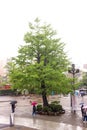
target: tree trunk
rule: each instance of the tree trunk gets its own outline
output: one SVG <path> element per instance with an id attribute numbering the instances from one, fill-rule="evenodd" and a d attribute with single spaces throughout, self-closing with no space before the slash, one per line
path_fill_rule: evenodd
<path id="1" fill-rule="evenodd" d="M 43 106 L 48 106 L 48 102 L 46 94 L 46 90 L 45 87 L 46 89 L 44 81 L 42 81 L 41 86 L 42 90 L 42 94 Z"/>
<path id="2" fill-rule="evenodd" d="M 42 95 L 43 102 L 43 106 L 48 106 L 48 104 L 47 97 L 45 92 L 43 92 Z"/>

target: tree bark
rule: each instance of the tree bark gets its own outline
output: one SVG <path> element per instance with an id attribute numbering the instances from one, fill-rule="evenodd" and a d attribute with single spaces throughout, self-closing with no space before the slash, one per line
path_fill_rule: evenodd
<path id="1" fill-rule="evenodd" d="M 42 81 L 41 86 L 42 90 L 42 94 L 43 106 L 48 106 L 48 102 L 46 94 L 46 88 L 45 90 L 46 87 L 44 81 Z"/>

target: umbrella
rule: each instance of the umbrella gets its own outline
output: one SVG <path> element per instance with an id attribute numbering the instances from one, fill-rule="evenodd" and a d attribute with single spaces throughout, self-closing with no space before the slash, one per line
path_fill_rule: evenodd
<path id="1" fill-rule="evenodd" d="M 81 96 L 84 96 L 86 94 L 84 93 L 86 92 L 82 91 L 80 92 Z"/>
<path id="2" fill-rule="evenodd" d="M 84 103 L 80 103 L 79 105 L 84 105 Z"/>
<path id="3" fill-rule="evenodd" d="M 33 102 L 30 104 L 34 106 L 38 103 L 34 101 L 35 102 Z"/>
<path id="4" fill-rule="evenodd" d="M 14 100 L 9 103 L 11 104 L 16 104 L 17 102 L 18 101 Z"/>
<path id="5" fill-rule="evenodd" d="M 87 109 L 87 105 L 85 107 L 84 105 L 82 109 Z"/>

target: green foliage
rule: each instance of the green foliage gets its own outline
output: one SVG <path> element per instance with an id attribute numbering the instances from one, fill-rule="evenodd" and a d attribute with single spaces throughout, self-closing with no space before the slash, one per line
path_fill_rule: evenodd
<path id="1" fill-rule="evenodd" d="M 12 90 L 0 90 L 0 96 L 9 95 L 11 96 L 16 95 L 16 91 Z"/>
<path id="2" fill-rule="evenodd" d="M 58 111 L 59 111 L 63 110 L 62 105 L 59 104 L 58 107 Z"/>
<path id="3" fill-rule="evenodd" d="M 49 106 L 53 112 L 58 112 L 62 110 L 62 105 L 58 104 L 61 102 L 59 101 L 53 101 L 53 103 L 52 101 L 50 105 L 49 103 Z"/>
<path id="4" fill-rule="evenodd" d="M 61 102 L 59 101 L 52 101 L 51 104 L 59 104 Z"/>
<path id="5" fill-rule="evenodd" d="M 55 113 L 59 112 L 59 113 L 63 112 L 64 114 L 65 110 L 61 107 L 63 106 L 59 104 L 61 102 L 57 101 L 52 101 L 54 102 L 50 102 L 52 103 L 47 106 L 43 106 L 39 104 L 37 106 L 37 111 L 38 113 L 45 112 L 48 114 L 51 112 Z"/>
<path id="6" fill-rule="evenodd" d="M 38 104 L 40 105 L 37 105 L 37 110 L 38 112 L 42 111 L 42 105 Z"/>
<path id="7" fill-rule="evenodd" d="M 62 106 L 60 104 L 56 104 L 52 103 L 53 104 L 49 104 L 50 109 L 51 107 L 52 112 L 58 112 L 62 110 Z"/>
<path id="8" fill-rule="evenodd" d="M 52 109 L 50 107 L 46 106 L 43 107 L 43 112 L 49 112 L 50 111 L 51 113 Z"/>
<path id="9" fill-rule="evenodd" d="M 24 38 L 25 44 L 21 46 L 20 47 L 18 51 L 18 55 L 17 57 L 13 57 L 8 63 L 7 67 L 9 72 L 8 75 L 10 79 L 11 85 L 12 83 L 13 88 L 24 89 L 24 88 L 30 90 L 28 91 L 35 90 L 36 93 L 42 94 L 44 91 L 45 96 L 53 91 L 55 91 L 60 93 L 64 92 L 63 93 L 67 91 L 67 86 L 69 86 L 69 82 L 67 78 L 63 72 L 65 72 L 67 69 L 68 64 L 69 66 L 69 61 L 66 54 L 64 50 L 65 45 L 61 40 L 60 38 L 57 38 L 57 34 L 56 31 L 51 28 L 51 25 L 43 24 L 41 25 L 40 21 L 37 17 L 34 22 L 35 23 L 29 23 L 29 32 L 27 32 L 24 36 Z"/>
<path id="10" fill-rule="evenodd" d="M 81 83 L 82 86 L 87 86 L 87 73 L 86 71 L 83 75 Z"/>

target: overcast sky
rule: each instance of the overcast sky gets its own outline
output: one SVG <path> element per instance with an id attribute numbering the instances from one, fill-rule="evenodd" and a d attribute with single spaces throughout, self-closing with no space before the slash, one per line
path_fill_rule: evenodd
<path id="1" fill-rule="evenodd" d="M 71 61 L 79 66 L 85 63 L 87 63 L 87 0 L 0 0 L 0 60 L 1 60 L 17 55 L 17 51 L 20 44 L 21 45 L 23 42 L 23 38 L 28 29 L 28 23 L 33 21 L 36 17 L 40 18 L 43 22 L 47 22 L 47 23 L 52 25 L 53 29 L 57 30 L 58 34 L 58 35 L 66 44 L 66 50 L 68 51 L 68 55 L 71 59 Z"/>

